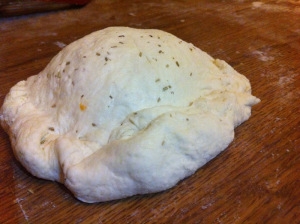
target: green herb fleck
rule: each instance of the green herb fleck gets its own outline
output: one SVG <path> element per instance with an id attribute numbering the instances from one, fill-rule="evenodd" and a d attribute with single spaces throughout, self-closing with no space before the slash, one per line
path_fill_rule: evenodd
<path id="1" fill-rule="evenodd" d="M 130 119 L 129 118 L 130 124 L 131 122 L 134 126 L 136 124 Z"/>
<path id="2" fill-rule="evenodd" d="M 45 137 L 43 136 L 40 141 L 40 144 L 44 144 L 46 141 Z"/>
<path id="3" fill-rule="evenodd" d="M 176 62 L 176 65 L 179 67 L 180 66 L 177 60 Z"/>
<path id="4" fill-rule="evenodd" d="M 61 75 L 59 71 L 55 77 L 60 78 L 61 78 Z M 63 71 L 65 71 L 64 69 Z"/>

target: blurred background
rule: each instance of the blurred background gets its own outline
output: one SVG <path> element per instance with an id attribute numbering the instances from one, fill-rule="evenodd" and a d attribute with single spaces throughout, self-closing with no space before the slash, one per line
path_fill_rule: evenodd
<path id="1" fill-rule="evenodd" d="M 81 7 L 88 3 L 91 0 L 0 0 L 0 17 L 10 17 L 15 16 L 26 15 L 34 13 L 48 12 L 51 11 L 68 9 Z"/>

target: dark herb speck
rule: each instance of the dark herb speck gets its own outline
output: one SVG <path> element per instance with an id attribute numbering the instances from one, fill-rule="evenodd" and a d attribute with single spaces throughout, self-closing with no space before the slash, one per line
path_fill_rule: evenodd
<path id="1" fill-rule="evenodd" d="M 44 144 L 46 141 L 45 137 L 42 137 L 40 141 L 40 144 Z"/>

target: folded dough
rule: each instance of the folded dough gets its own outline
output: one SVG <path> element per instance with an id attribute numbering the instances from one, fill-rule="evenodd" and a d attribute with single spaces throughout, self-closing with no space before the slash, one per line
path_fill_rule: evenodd
<path id="1" fill-rule="evenodd" d="M 168 33 L 159 30 L 147 29 L 136 29 L 124 27 L 111 27 L 93 33 L 69 45 L 56 55 L 43 71 L 15 85 L 6 97 L 0 113 L 1 124 L 10 136 L 12 147 L 17 158 L 29 172 L 38 177 L 64 183 L 80 200 L 91 203 L 123 198 L 134 195 L 161 191 L 173 187 L 177 182 L 193 173 L 227 147 L 234 137 L 234 128 L 250 117 L 252 106 L 260 101 L 252 95 L 249 81 L 222 60 L 214 59 L 206 53 Z"/>

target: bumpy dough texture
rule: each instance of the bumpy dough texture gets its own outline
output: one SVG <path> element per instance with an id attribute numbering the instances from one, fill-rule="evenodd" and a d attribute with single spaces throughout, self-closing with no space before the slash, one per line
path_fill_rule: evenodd
<path id="1" fill-rule="evenodd" d="M 190 175 L 227 147 L 234 137 L 234 128 L 249 118 L 252 106 L 260 101 L 251 94 L 250 82 L 222 60 L 214 59 L 206 53 L 168 33 L 158 30 L 146 30 L 121 27 L 111 27 L 91 34 L 69 45 L 56 55 L 44 70 L 38 74 L 16 84 L 6 97 L 0 113 L 1 124 L 9 134 L 15 155 L 27 170 L 37 177 L 58 181 L 65 184 L 80 200 L 87 202 L 97 202 L 123 198 L 133 195 L 161 191 L 172 187 L 180 180 Z"/>

